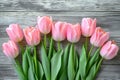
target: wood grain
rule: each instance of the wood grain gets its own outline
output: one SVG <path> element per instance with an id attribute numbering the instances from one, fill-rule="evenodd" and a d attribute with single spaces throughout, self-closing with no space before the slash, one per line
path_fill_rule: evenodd
<path id="1" fill-rule="evenodd" d="M 36 24 L 37 15 L 38 16 L 43 16 L 45 15 L 52 16 L 54 21 L 59 21 L 59 20 L 73 23 L 73 24 L 77 22 L 80 23 L 83 17 L 87 17 L 96 18 L 97 20 L 97 26 L 101 26 L 106 31 L 110 32 L 110 38 L 111 40 L 115 40 L 120 47 L 120 0 L 77 0 L 0 0 L 0 80 L 18 80 L 17 75 L 14 70 L 13 70 L 11 61 L 3 54 L 1 46 L 3 42 L 4 42 L 8 41 L 8 37 L 5 31 L 6 27 L 7 27 L 12 23 L 16 23 L 20 24 L 24 29 L 27 26 L 35 26 Z M 120 80 L 120 50 L 118 54 L 113 60 L 104 60 L 100 72 L 97 77 L 97 80 Z M 84 39 L 80 39 L 82 40 L 77 44 L 76 45 L 77 50 L 80 50 L 80 45 L 83 43 Z M 63 44 L 66 43 L 65 41 Z"/>
<path id="2" fill-rule="evenodd" d="M 111 0 L 0 0 L 0 11 L 39 11 L 43 12 L 44 11 L 50 12 L 53 11 L 51 12 L 56 11 L 54 12 L 58 11 L 61 12 L 59 11 L 69 12 L 67 11 L 71 12 L 88 11 L 106 11 L 104 12 L 109 11 L 120 11 L 120 0 L 113 0 L 115 1 Z"/>

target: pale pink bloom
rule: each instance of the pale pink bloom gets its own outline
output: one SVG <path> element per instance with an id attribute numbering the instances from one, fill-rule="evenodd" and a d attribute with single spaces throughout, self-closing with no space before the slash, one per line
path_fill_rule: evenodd
<path id="1" fill-rule="evenodd" d="M 111 59 L 115 57 L 117 55 L 119 48 L 114 41 L 109 41 L 105 44 L 104 44 L 100 52 L 100 54 L 103 58 L 107 59 Z"/>
<path id="2" fill-rule="evenodd" d="M 98 27 L 97 27 L 94 33 L 91 37 L 90 40 L 91 44 L 97 47 L 101 47 L 109 38 L 109 33 L 104 31 L 102 28 Z"/>
<path id="3" fill-rule="evenodd" d="M 52 38 L 56 41 L 61 41 L 65 40 L 66 36 L 66 31 L 67 27 L 65 22 L 59 22 L 61 21 L 57 22 L 52 26 Z"/>
<path id="4" fill-rule="evenodd" d="M 6 31 L 10 39 L 14 41 L 15 42 L 20 42 L 23 38 L 23 32 L 19 24 L 10 24 L 8 28 L 6 28 Z"/>
<path id="5" fill-rule="evenodd" d="M 88 37 L 92 36 L 93 32 L 94 33 L 96 26 L 96 19 L 87 18 L 83 18 L 81 23 L 81 27 L 82 35 L 86 37 Z"/>
<path id="6" fill-rule="evenodd" d="M 80 24 L 74 24 L 76 25 L 70 24 L 68 22 L 67 29 L 67 40 L 70 42 L 75 43 L 79 41 L 81 36 Z"/>
<path id="7" fill-rule="evenodd" d="M 50 33 L 50 32 L 52 28 L 52 18 L 47 16 L 43 16 L 43 17 L 38 16 L 37 21 L 37 25 L 41 33 L 46 34 Z"/>
<path id="8" fill-rule="evenodd" d="M 35 46 L 33 45 L 38 45 L 40 42 L 40 32 L 38 28 L 32 27 L 28 27 L 24 29 L 23 30 L 25 37 L 26 40 L 28 45 Z"/>
<path id="9" fill-rule="evenodd" d="M 18 47 L 14 41 L 9 41 L 7 42 L 2 44 L 2 48 L 4 53 L 7 57 L 14 58 L 16 58 L 18 56 L 19 52 L 19 51 Z"/>

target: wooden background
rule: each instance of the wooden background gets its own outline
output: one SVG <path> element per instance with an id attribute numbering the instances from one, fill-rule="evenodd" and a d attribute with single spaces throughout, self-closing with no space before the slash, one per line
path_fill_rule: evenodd
<path id="1" fill-rule="evenodd" d="M 55 21 L 58 20 L 65 21 L 73 23 L 80 22 L 83 17 L 87 17 L 96 18 L 97 20 L 97 25 L 100 26 L 105 29 L 105 30 L 110 32 L 111 38 L 112 39 L 116 40 L 117 43 L 120 47 L 120 0 L 0 0 L 0 45 L 1 47 L 2 43 L 8 40 L 8 37 L 5 31 L 6 27 L 8 27 L 9 24 L 14 23 L 19 23 L 24 29 L 24 27 L 32 25 L 33 27 L 36 23 L 36 20 L 37 16 L 41 16 L 45 15 L 52 16 Z M 97 80 L 120 80 L 120 50 L 118 54 L 113 60 L 107 61 L 104 60 L 103 65 L 102 63 L 102 68 L 97 78 Z M 12 67 L 12 63 L 9 61 L 7 57 L 5 57 L 2 51 L 2 49 L 0 46 L 0 80 L 18 80 L 17 76 Z"/>

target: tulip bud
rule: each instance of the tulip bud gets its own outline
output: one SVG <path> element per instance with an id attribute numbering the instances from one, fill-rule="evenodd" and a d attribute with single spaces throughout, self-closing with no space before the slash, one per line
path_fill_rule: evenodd
<path id="1" fill-rule="evenodd" d="M 47 16 L 43 16 L 43 17 L 38 16 L 37 22 L 38 26 L 39 29 L 41 33 L 46 34 L 50 33 L 50 32 L 52 28 L 52 18 Z"/>
<path id="2" fill-rule="evenodd" d="M 38 45 L 40 42 L 40 33 L 39 29 L 38 29 L 34 27 L 28 27 L 24 29 L 23 30 L 25 37 L 26 40 L 28 45 L 34 46 L 32 45 Z"/>
<path id="3" fill-rule="evenodd" d="M 8 28 L 6 28 L 7 35 L 8 33 L 9 38 L 15 42 L 20 42 L 23 38 L 23 32 L 21 28 L 20 29 L 20 25 L 16 24 L 11 24 L 11 26 L 10 24 Z"/>
<path id="4" fill-rule="evenodd" d="M 103 58 L 107 59 L 111 59 L 115 57 L 117 55 L 119 48 L 114 41 L 109 41 L 105 44 L 104 44 L 100 52 L 100 54 Z"/>
<path id="5" fill-rule="evenodd" d="M 57 22 L 53 25 L 52 30 L 52 36 L 55 41 L 63 41 L 66 37 L 66 30 L 67 28 L 65 24 L 67 23 L 61 22 Z"/>
<path id="6" fill-rule="evenodd" d="M 11 41 L 9 41 L 5 43 L 4 42 L 2 46 L 4 54 L 8 57 L 12 58 L 16 58 L 18 56 L 19 52 L 19 50 L 15 42 Z"/>
<path id="7" fill-rule="evenodd" d="M 81 25 L 82 35 L 86 37 L 90 37 L 94 32 L 96 27 L 96 19 L 87 18 L 83 18 L 82 21 Z"/>
<path id="8" fill-rule="evenodd" d="M 70 42 L 75 43 L 79 41 L 81 36 L 81 34 L 80 25 L 78 24 L 73 25 L 68 23 L 67 28 L 67 40 Z"/>
<path id="9" fill-rule="evenodd" d="M 101 47 L 109 38 L 109 33 L 104 31 L 102 28 L 98 27 L 97 27 L 94 33 L 90 39 L 91 44 L 97 47 Z"/>

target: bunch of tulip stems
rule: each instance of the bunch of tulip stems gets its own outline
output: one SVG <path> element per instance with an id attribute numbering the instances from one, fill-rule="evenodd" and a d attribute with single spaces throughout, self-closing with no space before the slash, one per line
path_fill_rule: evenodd
<path id="1" fill-rule="evenodd" d="M 11 24 L 7 29 L 6 27 L 6 31 L 10 39 L 10 40 L 2 45 L 4 54 L 13 61 L 14 66 L 15 70 L 17 73 L 20 80 L 94 80 L 100 68 L 103 59 L 111 59 L 115 57 L 117 55 L 119 48 L 113 40 L 108 41 L 109 39 L 109 32 L 105 32 L 101 27 L 96 27 L 96 19 L 87 18 L 83 18 L 81 24 L 81 25 L 78 23 L 74 25 L 70 23 L 58 21 L 59 22 L 53 22 L 52 18 L 47 16 L 42 16 L 44 17 L 38 17 L 36 27 L 28 27 L 22 30 L 19 24 Z M 82 49 L 79 48 L 81 51 L 76 50 L 76 43 L 79 42 L 81 35 L 86 38 L 85 39 L 85 40 L 82 44 Z M 66 39 L 68 40 L 66 47 L 62 47 L 61 42 Z M 25 38 L 25 41 L 24 45 L 20 44 L 24 41 Z M 39 36 L 43 35 L 43 37 L 42 38 Z M 22 55 L 19 58 L 18 55 Z M 17 60 L 20 58 L 22 60 Z"/>

